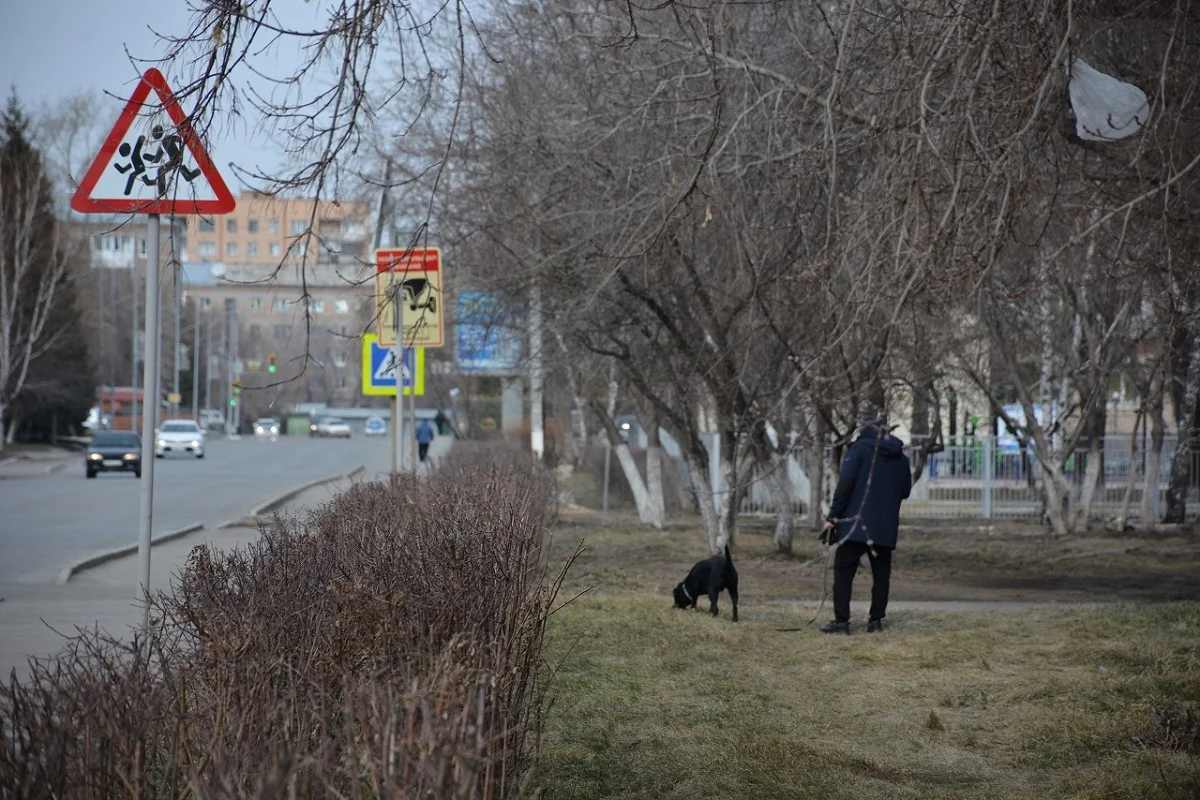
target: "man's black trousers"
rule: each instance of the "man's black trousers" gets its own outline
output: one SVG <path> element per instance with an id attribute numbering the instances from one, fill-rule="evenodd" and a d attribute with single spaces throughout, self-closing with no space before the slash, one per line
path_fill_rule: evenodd
<path id="1" fill-rule="evenodd" d="M 836 621 L 849 621 L 852 585 L 862 554 L 867 553 L 870 562 L 873 576 L 872 598 L 869 615 L 872 620 L 885 618 L 888 600 L 893 548 L 871 547 L 861 542 L 846 541 L 839 545 L 835 553 L 834 566 L 833 605 Z"/>

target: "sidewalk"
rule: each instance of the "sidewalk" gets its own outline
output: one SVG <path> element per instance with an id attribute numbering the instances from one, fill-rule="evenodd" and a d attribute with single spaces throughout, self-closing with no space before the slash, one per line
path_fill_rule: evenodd
<path id="1" fill-rule="evenodd" d="M 0 604 L 0 679 L 6 679 L 14 668 L 21 677 L 27 674 L 27 659 L 29 655 L 47 656 L 61 649 L 64 637 L 74 635 L 78 629 L 98 627 L 114 635 L 125 637 L 141 622 L 142 608 L 138 600 L 138 557 L 134 553 L 76 573 L 67 584 L 19 584 L 6 588 L 7 595 Z M 196 546 L 206 543 L 223 552 L 256 540 L 260 534 L 254 527 L 234 527 L 221 529 L 204 529 L 151 548 L 151 588 L 155 591 L 168 589 L 186 564 L 188 556 Z M 284 514 L 301 513 L 325 503 L 356 481 L 369 481 L 385 478 L 391 463 L 369 463 L 351 480 L 339 480 L 306 489 L 282 504 L 278 511 Z M 430 457 L 439 457 L 449 451 L 454 440 L 450 437 L 438 437 L 430 448 Z"/>
<path id="2" fill-rule="evenodd" d="M 0 452 L 0 480 L 37 478 L 58 472 L 71 463 L 84 464 L 84 454 L 82 450 L 75 452 L 58 449 L 11 452 L 7 450 Z"/>

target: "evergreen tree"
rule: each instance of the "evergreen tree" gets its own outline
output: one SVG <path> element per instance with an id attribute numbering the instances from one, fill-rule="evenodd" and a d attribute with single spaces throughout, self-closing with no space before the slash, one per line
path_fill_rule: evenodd
<path id="1" fill-rule="evenodd" d="M 43 440 L 81 425 L 94 401 L 96 380 L 80 325 L 75 288 L 60 247 L 60 222 L 54 214 L 51 185 L 38 150 L 29 137 L 29 122 L 14 94 L 0 119 L 0 321 L 0 406 L 0 443 L 18 436 L 24 440 Z"/>

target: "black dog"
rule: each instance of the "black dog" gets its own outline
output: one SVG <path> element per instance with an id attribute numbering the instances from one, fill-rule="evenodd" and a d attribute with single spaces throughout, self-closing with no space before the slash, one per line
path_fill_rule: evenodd
<path id="1" fill-rule="evenodd" d="M 700 594 L 706 594 L 710 602 L 710 613 L 714 616 L 718 615 L 717 599 L 722 590 L 728 590 L 732 604 L 732 621 L 738 621 L 738 576 L 727 544 L 724 550 L 724 555 L 716 555 L 696 563 L 685 579 L 676 586 L 673 593 L 674 605 L 678 608 L 695 608 Z"/>

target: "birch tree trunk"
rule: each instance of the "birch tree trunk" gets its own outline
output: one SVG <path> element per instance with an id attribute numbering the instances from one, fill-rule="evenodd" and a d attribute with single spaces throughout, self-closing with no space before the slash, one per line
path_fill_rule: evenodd
<path id="1" fill-rule="evenodd" d="M 1100 437 L 1095 435 L 1095 430 L 1090 438 L 1085 475 L 1080 497 L 1074 511 L 1071 529 L 1073 533 L 1083 533 L 1087 531 L 1090 523 L 1090 511 L 1102 467 L 1102 450 L 1100 444 Z"/>
<path id="2" fill-rule="evenodd" d="M 641 520 L 653 528 L 661 530 L 665 520 L 665 506 L 662 469 L 663 457 L 659 434 L 659 421 L 657 415 L 651 415 L 647 432 L 646 467 L 646 517 Z"/>
<path id="3" fill-rule="evenodd" d="M 1175 451 L 1167 493 L 1167 506 L 1163 522 L 1175 524 L 1183 523 L 1186 516 L 1186 501 L 1190 486 L 1190 470 L 1192 454 L 1192 445 L 1195 435 L 1195 420 L 1197 399 L 1200 394 L 1200 335 L 1192 331 L 1184 390 L 1183 408 L 1177 410 L 1178 426 L 1178 440 Z"/>
<path id="4" fill-rule="evenodd" d="M 704 523 L 707 542 L 710 552 L 718 552 L 721 535 L 721 527 L 710 482 L 708 453 L 699 442 L 693 442 L 684 456 L 697 505 Z"/>
<path id="5" fill-rule="evenodd" d="M 1138 434 L 1143 425 L 1146 413 L 1146 404 L 1144 400 L 1136 416 L 1131 438 L 1129 469 L 1129 474 L 1123 493 L 1121 504 L 1117 515 L 1114 521 L 1114 527 L 1117 532 L 1124 532 L 1128 525 L 1128 515 L 1135 484 L 1135 466 L 1137 462 L 1139 453 L 1138 442 Z"/>
<path id="6" fill-rule="evenodd" d="M 808 515 L 809 522 L 813 530 L 819 530 L 822 526 L 824 521 L 823 504 L 822 506 L 825 473 L 824 456 L 825 426 L 823 420 L 819 414 L 814 414 L 812 442 L 805 448 L 806 456 L 806 465 L 810 487 Z"/>
<path id="7" fill-rule="evenodd" d="M 1164 370 L 1160 364 L 1160 369 L 1152 379 L 1149 403 L 1150 448 L 1146 455 L 1147 463 L 1140 512 L 1141 525 L 1148 527 L 1155 523 L 1155 509 L 1163 446 L 1165 422 L 1164 417 Z"/>
<path id="8" fill-rule="evenodd" d="M 772 542 L 774 552 L 781 554 L 791 554 L 793 550 L 794 532 L 794 514 L 792 485 L 789 473 L 790 456 L 775 450 L 771 456 L 771 480 L 772 493 L 776 506 L 776 524 Z"/>

